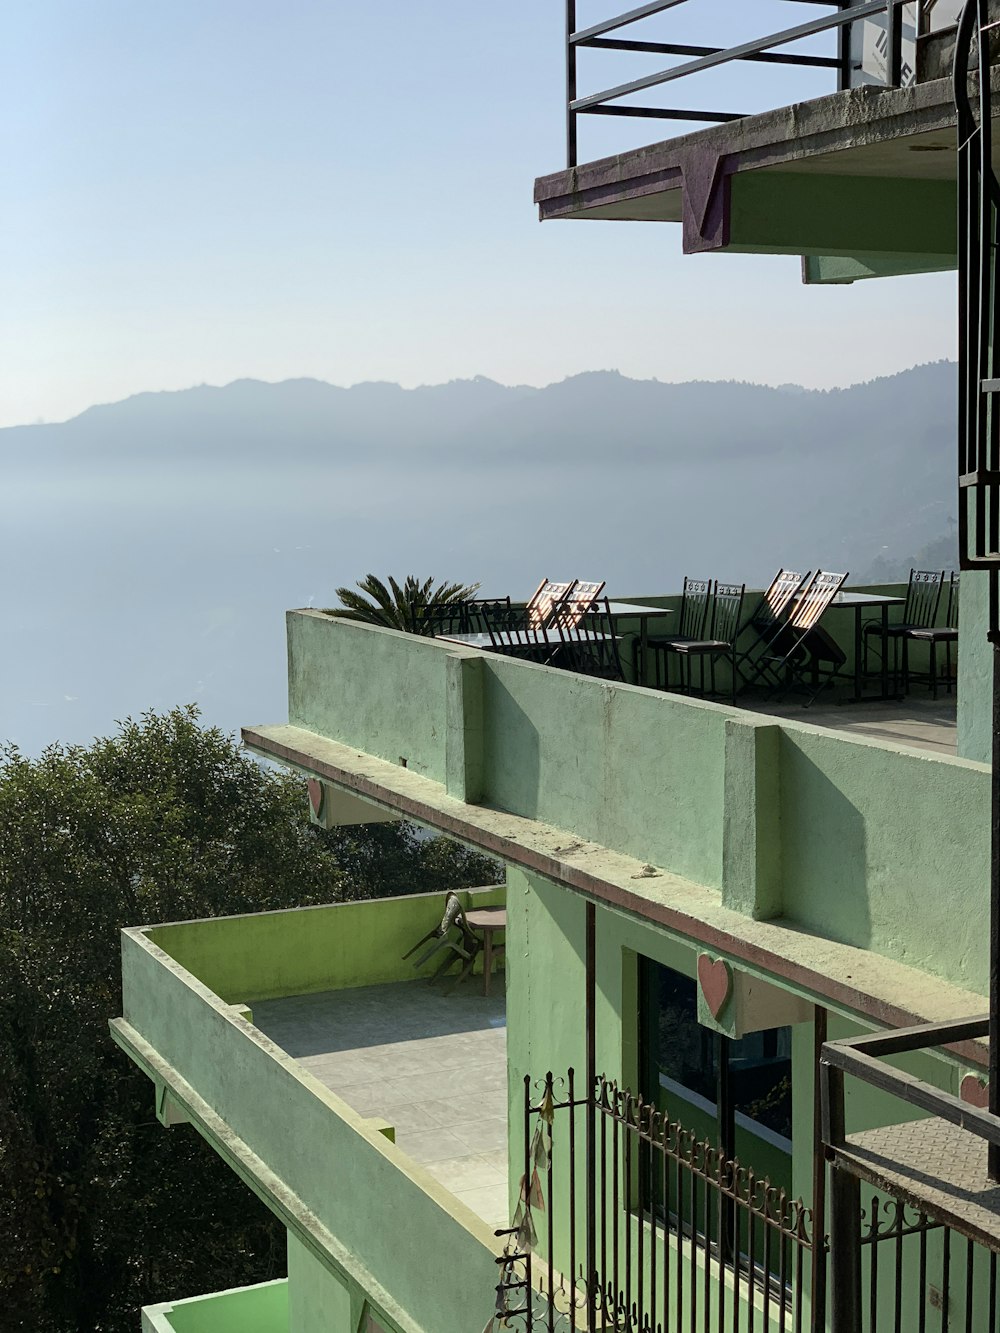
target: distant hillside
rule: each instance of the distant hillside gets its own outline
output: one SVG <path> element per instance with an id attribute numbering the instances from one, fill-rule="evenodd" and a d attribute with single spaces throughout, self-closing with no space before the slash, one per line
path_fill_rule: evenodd
<path id="1" fill-rule="evenodd" d="M 764 583 L 780 564 L 849 570 L 858 582 L 890 568 L 905 573 L 912 554 L 947 535 L 954 505 L 955 367 L 941 362 L 842 390 L 825 392 L 731 382 L 668 384 L 597 371 L 542 388 L 505 387 L 483 378 L 409 390 L 379 382 L 343 389 L 314 380 L 251 381 L 135 397 L 89 410 L 68 422 L 1 429 L 0 561 L 19 575 L 10 592 L 6 628 L 23 647 L 0 664 L 0 731 L 35 749 L 48 738 L 85 739 L 127 712 L 195 699 L 223 726 L 284 716 L 283 610 L 290 605 L 329 605 L 334 589 L 370 571 L 481 581 L 485 592 L 529 592 L 541 576 L 604 577 L 611 593 L 649 595 L 678 588 L 685 574 Z"/>

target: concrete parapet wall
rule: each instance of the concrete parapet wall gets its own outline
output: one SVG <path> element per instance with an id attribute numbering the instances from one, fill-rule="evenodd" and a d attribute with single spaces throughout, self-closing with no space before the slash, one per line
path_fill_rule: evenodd
<path id="1" fill-rule="evenodd" d="M 498 655 L 295 612 L 290 616 L 291 656 L 301 663 L 296 690 L 322 687 L 324 659 L 351 678 L 350 690 L 325 690 L 331 740 L 350 732 L 353 747 L 381 756 L 386 733 L 405 738 L 411 766 L 441 783 L 442 797 L 515 814 L 686 879 L 718 893 L 722 904 L 758 920 L 779 918 L 819 936 L 881 953 L 977 993 L 986 992 L 986 941 L 980 924 L 988 879 L 989 771 L 985 765 L 724 706 L 564 672 Z M 300 699 L 296 707 L 315 721 L 321 710 Z M 408 716 L 418 711 L 421 725 L 409 731 Z M 363 694 L 364 709 L 350 713 Z"/>

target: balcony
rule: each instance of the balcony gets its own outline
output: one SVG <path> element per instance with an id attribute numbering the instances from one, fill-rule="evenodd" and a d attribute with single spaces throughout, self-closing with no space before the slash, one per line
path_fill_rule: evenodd
<path id="1" fill-rule="evenodd" d="M 954 110 L 950 81 L 958 0 L 904 3 L 886 0 L 830 6 L 801 3 L 746 5 L 737 17 L 701 0 L 662 0 L 615 14 L 592 10 L 578 22 L 578 4 L 567 5 L 567 166 L 536 181 L 535 199 L 542 219 L 568 217 L 679 222 L 686 254 L 711 250 L 802 255 L 806 282 L 848 282 L 867 277 L 951 269 L 956 266 Z M 620 128 L 640 119 L 681 125 L 685 132 L 641 147 Z M 577 138 L 585 135 L 586 153 L 581 157 Z"/>
<path id="2" fill-rule="evenodd" d="M 401 1150 L 494 1229 L 508 1226 L 507 1137 L 507 1088 L 505 1001 L 496 984 L 488 998 L 475 977 L 450 996 L 420 980 L 273 999 L 254 1004 L 254 1025 L 352 1109 L 381 1128 Z"/>
<path id="3" fill-rule="evenodd" d="M 281 1280 L 147 1307 L 142 1310 L 142 1333 L 230 1333 L 289 1333 L 287 1281 Z"/>
<path id="4" fill-rule="evenodd" d="M 157 1115 L 165 1125 L 191 1122 L 283 1222 L 289 1233 L 288 1321 L 295 1328 L 299 1304 L 326 1283 L 329 1307 L 362 1291 L 375 1321 L 414 1331 L 460 1333 L 470 1320 L 470 1292 L 483 1294 L 479 1327 L 488 1319 L 501 1246 L 492 1232 L 505 1218 L 506 1104 L 503 998 L 484 999 L 475 976 L 449 996 L 434 995 L 400 956 L 440 918 L 441 895 L 417 896 L 133 929 L 123 932 L 123 1017 L 112 1022 L 112 1036 L 154 1084 Z M 229 1326 L 219 1320 L 232 1303 L 253 1311 L 263 1333 L 281 1328 L 281 1293 L 255 1288 L 147 1311 L 149 1328 L 182 1330 Z M 447 1254 L 464 1281 L 453 1284 L 428 1283 L 411 1241 L 424 1236 L 428 1253 Z M 465 906 L 503 902 L 503 887 L 465 893 Z"/>

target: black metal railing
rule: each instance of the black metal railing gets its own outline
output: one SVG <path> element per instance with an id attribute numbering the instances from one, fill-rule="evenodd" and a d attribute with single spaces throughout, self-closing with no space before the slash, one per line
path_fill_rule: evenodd
<path id="1" fill-rule="evenodd" d="M 593 115 L 662 119 L 675 121 L 722 122 L 741 119 L 746 112 L 638 105 L 621 99 L 735 62 L 823 69 L 837 73 L 833 88 L 820 88 L 815 95 L 850 87 L 862 66 L 853 53 L 852 33 L 858 31 L 854 25 L 881 18 L 884 30 L 878 35 L 878 79 L 887 86 L 900 87 L 914 79 L 915 55 L 904 47 L 904 11 L 916 14 L 915 34 L 922 31 L 925 11 L 932 12 L 927 0 L 794 0 L 834 11 L 729 47 L 621 37 L 620 31 L 685 4 L 695 3 L 707 12 L 710 0 L 654 0 L 580 29 L 577 25 L 577 0 L 566 0 L 566 41 L 567 167 L 575 167 L 578 160 L 578 116 Z M 682 58 L 679 63 L 649 74 L 581 96 L 578 87 L 578 53 L 584 49 Z M 836 38 L 836 53 L 822 55 L 784 49 L 826 33 Z"/>
<path id="2" fill-rule="evenodd" d="M 597 1078 L 592 1098 L 576 1097 L 573 1070 L 562 1081 L 547 1075 L 533 1099 L 531 1081 L 525 1080 L 525 1153 L 519 1205 L 510 1230 L 498 1296 L 497 1328 L 585 1331 L 614 1329 L 626 1333 L 671 1333 L 681 1327 L 694 1333 L 724 1333 L 753 1327 L 755 1314 L 762 1332 L 805 1333 L 812 1329 L 809 1296 L 825 1247 L 814 1253 L 811 1209 L 680 1124 L 608 1079 Z M 594 1152 L 579 1151 L 587 1141 L 584 1120 L 595 1116 Z M 590 1198 L 595 1200 L 594 1217 L 587 1216 Z"/>
<path id="3" fill-rule="evenodd" d="M 833 1215 L 829 1234 L 802 1199 L 790 1195 L 610 1080 L 598 1076 L 592 1098 L 577 1097 L 573 1070 L 564 1079 L 524 1080 L 524 1161 L 519 1202 L 500 1264 L 493 1332 L 597 1333 L 819 1333 L 838 1326 L 854 1333 L 1000 1333 L 997 1255 L 906 1201 L 857 1182 L 849 1215 Z M 826 1274 L 827 1256 L 840 1263 L 847 1240 L 855 1273 L 849 1302 L 844 1301 L 844 1267 Z M 593 1158 L 583 1150 L 586 1118 L 593 1113 L 596 1127 Z M 592 1226 L 587 1200 L 595 1199 Z"/>

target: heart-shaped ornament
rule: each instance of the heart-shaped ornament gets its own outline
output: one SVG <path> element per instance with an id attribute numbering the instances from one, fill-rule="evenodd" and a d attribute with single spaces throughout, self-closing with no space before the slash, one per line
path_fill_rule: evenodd
<path id="1" fill-rule="evenodd" d="M 713 1017 L 717 1019 L 728 999 L 732 988 L 732 974 L 729 965 L 723 960 L 712 960 L 706 953 L 698 957 L 697 973 L 703 996 Z"/>
<path id="2" fill-rule="evenodd" d="M 307 786 L 310 803 L 314 816 L 319 817 L 323 802 L 324 792 L 322 783 L 319 779 L 311 778 L 307 780 Z"/>
<path id="3" fill-rule="evenodd" d="M 989 1085 L 982 1083 L 977 1075 L 969 1073 L 963 1078 L 960 1085 L 960 1099 L 970 1105 L 982 1109 L 987 1108 L 989 1099 Z"/>

